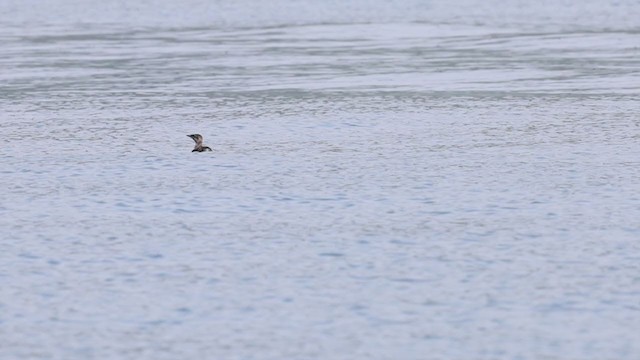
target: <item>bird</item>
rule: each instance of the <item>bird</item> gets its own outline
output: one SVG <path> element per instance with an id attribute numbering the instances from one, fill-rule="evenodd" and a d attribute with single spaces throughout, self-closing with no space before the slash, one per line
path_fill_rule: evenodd
<path id="1" fill-rule="evenodd" d="M 192 152 L 197 152 L 212 151 L 211 147 L 205 146 L 203 144 L 203 139 L 202 135 L 198 134 L 192 134 L 187 136 L 193 139 L 196 144 Z"/>

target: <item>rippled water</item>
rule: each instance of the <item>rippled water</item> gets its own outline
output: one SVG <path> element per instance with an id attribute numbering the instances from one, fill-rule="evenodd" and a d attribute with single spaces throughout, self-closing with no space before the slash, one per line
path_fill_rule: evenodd
<path id="1" fill-rule="evenodd" d="M 636 359 L 640 357 L 640 118 L 637 113 L 640 90 L 640 4 L 636 1 L 538 3 L 483 1 L 329 2 L 295 1 L 83 2 L 63 0 L 49 3 L 8 1 L 0 3 L 0 156 L 0 359 Z M 213 153 L 191 153 L 190 133 L 202 133 Z"/>

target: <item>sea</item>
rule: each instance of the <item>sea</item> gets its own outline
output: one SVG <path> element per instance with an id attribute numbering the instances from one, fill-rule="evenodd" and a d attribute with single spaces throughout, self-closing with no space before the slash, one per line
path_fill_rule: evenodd
<path id="1" fill-rule="evenodd" d="M 0 0 L 0 359 L 123 360 L 203 359 L 232 360 L 640 360 L 640 3 L 636 0 L 342 0 L 183 0 Z M 201 134 L 212 152 L 194 152 L 190 134 Z"/>

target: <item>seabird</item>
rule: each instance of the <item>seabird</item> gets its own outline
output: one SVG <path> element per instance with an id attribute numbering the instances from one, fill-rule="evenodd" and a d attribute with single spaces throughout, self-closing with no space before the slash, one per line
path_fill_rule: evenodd
<path id="1" fill-rule="evenodd" d="M 193 134 L 191 135 L 186 135 L 189 137 L 193 139 L 196 144 L 192 152 L 197 152 L 212 151 L 212 149 L 211 148 L 207 146 L 203 146 L 203 139 L 202 135 L 198 134 Z"/>

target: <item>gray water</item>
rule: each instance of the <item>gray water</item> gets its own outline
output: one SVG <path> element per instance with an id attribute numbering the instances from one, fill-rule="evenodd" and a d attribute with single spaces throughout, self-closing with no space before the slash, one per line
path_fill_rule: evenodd
<path id="1" fill-rule="evenodd" d="M 640 4 L 636 1 L 404 1 L 146 1 L 5 1 L 0 9 L 0 359 L 553 359 L 634 360 L 640 358 L 640 45 Z M 192 153 L 191 133 L 201 133 L 214 152 Z"/>

